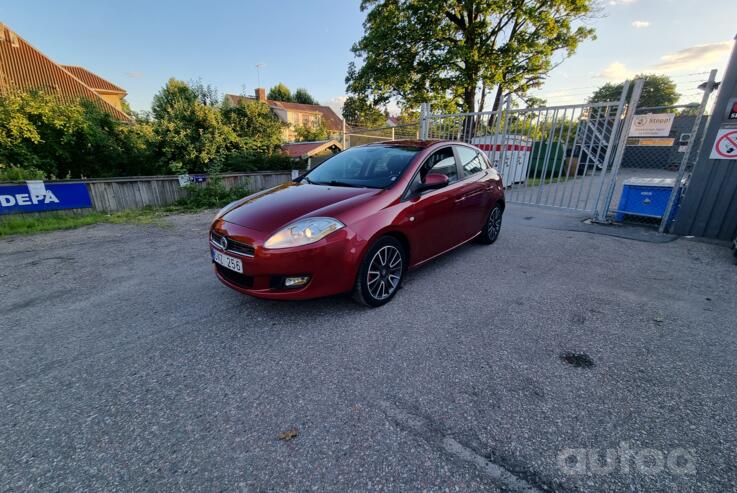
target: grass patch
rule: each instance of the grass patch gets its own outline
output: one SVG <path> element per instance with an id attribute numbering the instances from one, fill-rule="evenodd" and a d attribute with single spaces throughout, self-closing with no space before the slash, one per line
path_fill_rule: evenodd
<path id="1" fill-rule="evenodd" d="M 560 183 L 568 181 L 569 177 L 561 176 L 560 178 L 556 176 L 557 177 L 552 177 L 544 179 L 540 178 L 527 178 L 526 185 L 530 187 L 537 186 L 541 184 L 551 184 Z"/>
<path id="2" fill-rule="evenodd" d="M 154 224 L 169 213 L 178 211 L 146 209 L 110 213 L 94 212 L 83 215 L 73 215 L 66 213 L 61 213 L 32 216 L 7 216 L 0 219 L 0 236 L 32 234 L 49 231 L 71 229 L 94 224 L 105 223 L 121 224 L 125 223 L 146 224 Z"/>
<path id="3" fill-rule="evenodd" d="M 121 224 L 125 223 L 142 224 L 154 224 L 165 225 L 160 220 L 170 214 L 181 213 L 191 213 L 211 209 L 218 209 L 251 193 L 247 188 L 241 187 L 226 188 L 218 181 L 214 180 L 203 187 L 191 187 L 184 198 L 169 206 L 162 208 L 148 208 L 111 213 L 97 212 L 81 215 L 77 215 L 66 212 L 51 213 L 40 215 L 22 215 L 0 216 L 0 236 L 31 234 L 56 230 L 71 229 L 89 225 L 102 223 Z"/>
<path id="4" fill-rule="evenodd" d="M 246 187 L 238 186 L 226 189 L 219 180 L 209 180 L 206 186 L 190 186 L 185 197 L 176 202 L 172 207 L 189 211 L 217 208 L 221 208 L 230 203 L 251 194 L 251 193 Z"/>
<path id="5" fill-rule="evenodd" d="M 210 209 L 218 209 L 251 193 L 248 189 L 241 187 L 235 187 L 226 190 L 219 182 L 215 182 L 211 185 L 200 187 L 192 187 L 186 197 L 169 206 L 161 208 L 148 208 L 110 213 L 97 212 L 81 215 L 76 215 L 61 211 L 57 213 L 51 213 L 40 215 L 20 215 L 0 216 L 0 236 L 31 234 L 57 230 L 72 229 L 89 225 L 102 223 L 119 224 L 154 224 L 165 225 L 161 220 L 168 215 L 179 213 L 192 213 Z"/>

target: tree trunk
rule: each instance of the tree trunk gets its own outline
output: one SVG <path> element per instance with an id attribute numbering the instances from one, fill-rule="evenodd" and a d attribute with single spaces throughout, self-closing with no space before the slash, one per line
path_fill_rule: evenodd
<path id="1" fill-rule="evenodd" d="M 492 110 L 495 111 L 499 110 L 501 103 L 503 91 L 503 87 L 502 85 L 498 85 L 494 101 L 494 104 Z"/>
<path id="2" fill-rule="evenodd" d="M 463 120 L 463 127 L 461 133 L 461 140 L 465 142 L 470 142 L 473 137 L 475 128 L 475 119 L 473 115 L 467 115 Z M 467 87 L 464 89 L 463 104 L 463 112 L 472 113 L 475 109 L 475 87 Z"/>
<path id="3" fill-rule="evenodd" d="M 482 87 L 478 109 L 478 113 L 484 111 L 485 100 L 486 98 L 487 86 L 483 82 Z M 477 130 L 482 123 L 482 116 L 478 115 L 475 119 L 475 126 Z"/>
<path id="4" fill-rule="evenodd" d="M 492 111 L 498 112 L 501 108 L 501 104 L 503 91 L 503 87 L 500 83 L 497 88 L 492 109 Z M 496 118 L 500 116 L 500 112 L 489 116 L 488 125 L 489 127 L 493 128 L 496 123 Z"/>

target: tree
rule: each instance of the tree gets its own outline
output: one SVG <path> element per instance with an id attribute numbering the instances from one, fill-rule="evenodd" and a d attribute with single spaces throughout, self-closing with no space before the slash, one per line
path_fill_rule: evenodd
<path id="1" fill-rule="evenodd" d="M 675 105 L 680 97 L 675 82 L 669 77 L 664 75 L 648 74 L 635 75 L 635 79 L 641 78 L 645 80 L 640 100 L 639 98 L 638 107 L 654 107 Z M 617 101 L 620 99 L 624 85 L 624 83 L 615 84 L 611 83 L 606 83 L 594 92 L 589 101 L 593 103 L 600 102 Z M 633 89 L 631 84 L 626 98 L 629 100 Z"/>
<path id="2" fill-rule="evenodd" d="M 210 84 L 205 85 L 201 79 L 190 81 L 189 86 L 197 98 L 203 105 L 210 106 L 218 106 L 221 102 L 221 98 L 218 89 L 214 86 Z"/>
<path id="3" fill-rule="evenodd" d="M 242 150 L 271 155 L 282 145 L 282 130 L 287 126 L 272 113 L 267 105 L 259 101 L 244 102 L 242 99 L 237 105 L 224 104 L 222 111 L 224 122 L 231 127 L 241 142 Z"/>
<path id="4" fill-rule="evenodd" d="M 181 81 L 174 78 L 170 78 L 162 90 L 154 96 L 152 103 L 152 114 L 155 120 L 159 120 L 167 117 L 168 113 L 172 112 L 178 105 L 187 106 L 194 105 L 197 101 L 198 97 L 186 82 Z"/>
<path id="5" fill-rule="evenodd" d="M 292 93 L 287 86 L 280 82 L 269 90 L 267 98 L 270 100 L 289 102 L 293 101 Z"/>
<path id="6" fill-rule="evenodd" d="M 223 164 L 239 170 L 283 169 L 286 160 L 279 152 L 285 125 L 261 102 L 244 102 L 238 106 L 221 105 L 215 88 L 196 82 L 190 84 L 171 78 L 154 98 L 151 112 L 132 113 L 134 124 L 119 122 L 95 104 L 87 100 L 63 101 L 54 95 L 43 92 L 4 92 L 0 94 L 0 180 L 15 180 L 45 178 L 73 178 L 161 174 L 171 172 L 216 172 Z"/>
<path id="7" fill-rule="evenodd" d="M 593 13 L 596 0 L 362 0 L 361 9 L 368 11 L 364 25 L 365 34 L 352 48 L 353 54 L 363 62 L 359 69 L 354 62 L 350 62 L 346 79 L 348 93 L 371 96 L 375 104 L 382 104 L 396 96 L 413 108 L 426 101 L 450 102 L 463 111 L 474 111 L 479 93 L 479 109 L 483 109 L 487 90 L 496 87 L 495 108 L 505 91 L 523 95 L 530 89 L 540 86 L 551 69 L 561 60 L 573 54 L 580 42 L 593 36 L 594 30 L 576 23 Z"/>
<path id="8" fill-rule="evenodd" d="M 118 122 L 94 104 L 86 100 L 63 102 L 52 95 L 42 92 L 25 93 L 7 93 L 0 97 L 0 168 L 11 169 L 16 176 L 26 176 L 70 178 L 150 174 L 156 174 L 161 171 L 151 153 L 155 139 L 150 124 L 144 122 L 134 125 Z"/>
<path id="9" fill-rule="evenodd" d="M 302 88 L 298 88 L 292 96 L 292 102 L 313 105 L 317 105 L 318 103 L 306 89 Z"/>
<path id="10" fill-rule="evenodd" d="M 158 140 L 157 154 L 172 172 L 203 172 L 208 170 L 211 166 L 220 162 L 228 152 L 240 148 L 240 142 L 234 130 L 224 122 L 219 108 L 203 104 L 195 91 L 184 82 L 171 78 L 163 89 L 154 97 L 153 112 L 155 117 L 154 130 Z"/>
<path id="11" fill-rule="evenodd" d="M 319 141 L 328 140 L 330 132 L 321 119 L 317 125 L 308 125 L 296 126 L 294 129 L 296 136 L 296 141 L 305 142 Z"/>
<path id="12" fill-rule="evenodd" d="M 381 110 L 369 102 L 365 97 L 357 96 L 349 96 L 346 100 L 343 106 L 342 113 L 344 119 L 348 125 L 368 128 L 375 127 L 381 127 L 385 126 L 387 118 Z"/>

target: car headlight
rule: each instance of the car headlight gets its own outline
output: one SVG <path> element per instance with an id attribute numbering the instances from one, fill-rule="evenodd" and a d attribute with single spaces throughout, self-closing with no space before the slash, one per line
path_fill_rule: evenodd
<path id="1" fill-rule="evenodd" d="M 318 241 L 331 233 L 344 227 L 344 224 L 335 219 L 326 217 L 313 217 L 299 220 L 287 226 L 271 236 L 265 243 L 264 247 L 268 249 L 274 249 L 294 247 L 313 243 Z"/>

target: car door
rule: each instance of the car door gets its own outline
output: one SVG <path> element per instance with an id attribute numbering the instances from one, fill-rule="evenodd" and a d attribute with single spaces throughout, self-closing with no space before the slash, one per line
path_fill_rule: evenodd
<path id="1" fill-rule="evenodd" d="M 436 151 L 425 160 L 419 169 L 410 185 L 406 198 L 410 202 L 409 211 L 411 225 L 407 232 L 410 237 L 411 244 L 416 246 L 414 252 L 417 263 L 442 253 L 463 241 L 464 232 L 458 223 L 459 213 L 456 201 L 460 198 L 462 186 L 459 181 L 458 168 L 454 152 L 451 146 L 447 146 Z M 440 173 L 448 176 L 449 182 L 447 186 L 436 190 L 429 190 L 417 193 L 417 189 L 428 173 Z"/>
<path id="2" fill-rule="evenodd" d="M 457 160 L 460 165 L 460 181 L 461 185 L 458 198 L 456 202 L 457 206 L 458 220 L 461 225 L 465 239 L 475 236 L 482 228 L 491 206 L 489 190 L 492 184 L 488 175 L 488 166 L 487 162 L 478 150 L 467 146 L 454 145 Z"/>

